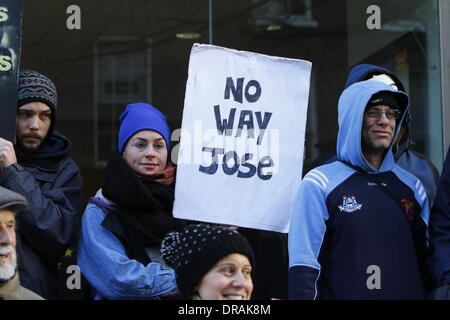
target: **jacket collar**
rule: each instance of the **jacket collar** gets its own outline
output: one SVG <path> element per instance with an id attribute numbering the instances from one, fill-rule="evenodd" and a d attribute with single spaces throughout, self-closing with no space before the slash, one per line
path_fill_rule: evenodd
<path id="1" fill-rule="evenodd" d="M 1 286 L 0 287 L 0 300 L 13 300 L 18 298 L 19 296 L 19 291 L 20 283 L 18 274 L 16 272 L 16 275 L 11 279 L 5 283 Z"/>

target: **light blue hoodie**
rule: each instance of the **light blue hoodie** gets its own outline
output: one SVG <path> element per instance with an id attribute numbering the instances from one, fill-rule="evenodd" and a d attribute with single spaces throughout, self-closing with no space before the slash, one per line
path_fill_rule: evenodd
<path id="1" fill-rule="evenodd" d="M 371 80 L 355 83 L 343 92 L 339 100 L 338 115 L 339 130 L 337 144 L 337 154 L 338 160 L 344 160 L 356 166 L 369 173 L 377 173 L 389 171 L 394 167 L 395 162 L 392 152 L 392 143 L 378 171 L 368 163 L 363 154 L 361 144 L 361 136 L 365 107 L 372 96 L 377 93 L 383 91 L 388 91 L 393 93 L 399 102 L 401 110 L 401 117 L 396 125 L 394 141 L 398 134 L 404 116 L 409 106 L 409 100 L 407 95 L 392 88 L 378 81 Z M 354 105 L 361 106 L 355 108 Z"/>
<path id="2" fill-rule="evenodd" d="M 378 170 L 368 163 L 362 152 L 361 142 L 364 112 L 371 97 L 382 91 L 392 92 L 397 98 L 402 114 L 396 125 L 395 136 L 397 136 L 408 105 L 408 96 L 378 81 L 370 80 L 353 84 L 344 91 L 339 100 L 339 129 L 337 145 L 337 159 L 345 161 L 373 176 L 379 183 L 370 182 L 366 176 L 353 168 L 339 161 L 319 167 L 309 172 L 301 183 L 291 218 L 288 240 L 289 258 L 289 299 L 424 299 L 424 287 L 428 278 L 428 257 L 427 228 L 429 213 L 427 197 L 420 180 L 395 164 L 391 144 Z M 370 290 L 367 285 L 368 276 L 367 269 L 374 265 L 381 267 L 382 286 L 380 290 Z M 401 204 L 383 192 L 380 183 L 401 200 Z"/>

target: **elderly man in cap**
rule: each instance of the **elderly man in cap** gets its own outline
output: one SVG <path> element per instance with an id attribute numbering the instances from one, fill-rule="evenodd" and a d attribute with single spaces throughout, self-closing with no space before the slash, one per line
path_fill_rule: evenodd
<path id="1" fill-rule="evenodd" d="M 17 235 L 17 249 L 22 285 L 48 299 L 58 298 L 55 281 L 58 274 L 57 263 L 78 235 L 81 221 L 82 178 L 78 167 L 70 157 L 71 143 L 66 137 L 54 130 L 56 117 L 57 101 L 57 94 L 55 85 L 49 78 L 35 71 L 23 70 L 19 73 L 18 86 L 18 101 L 16 133 L 16 144 L 0 138 L 0 185 L 25 196 L 29 208 L 18 212 L 16 218 L 20 226 Z"/>
<path id="2" fill-rule="evenodd" d="M 0 187 L 0 300 L 42 300 L 42 298 L 33 292 L 21 286 L 17 269 L 15 221 L 15 213 L 26 208 L 26 199 L 19 194 L 2 187 Z"/>

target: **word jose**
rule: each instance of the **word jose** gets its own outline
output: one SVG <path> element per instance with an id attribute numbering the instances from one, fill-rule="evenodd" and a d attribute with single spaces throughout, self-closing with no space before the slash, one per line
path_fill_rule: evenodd
<path id="1" fill-rule="evenodd" d="M 212 164 L 209 166 L 200 166 L 198 171 L 212 175 L 216 173 L 219 167 L 218 160 L 218 155 L 223 155 L 223 161 L 222 166 L 223 172 L 227 175 L 233 175 L 238 171 L 237 178 L 252 178 L 256 173 L 261 180 L 269 180 L 272 176 L 271 172 L 266 174 L 262 173 L 264 168 L 269 168 L 273 166 L 273 161 L 270 156 L 266 156 L 259 160 L 258 167 L 246 161 L 252 160 L 254 154 L 250 153 L 245 153 L 240 162 L 239 157 L 235 151 L 228 151 L 226 154 L 223 148 L 213 148 L 203 147 L 201 151 L 210 152 L 212 157 Z M 241 166 L 248 169 L 247 172 L 239 170 Z M 230 167 L 229 163 L 231 159 L 233 162 Z"/>
<path id="2" fill-rule="evenodd" d="M 233 150 L 227 151 L 223 148 L 202 147 L 202 152 L 208 152 L 211 157 L 211 164 L 207 166 L 200 165 L 199 171 L 203 173 L 213 175 L 218 171 L 219 165 L 219 156 L 222 155 L 222 169 L 225 174 L 230 176 L 236 174 L 238 178 L 251 178 L 256 174 L 262 180 L 269 180 L 272 176 L 272 172 L 263 173 L 263 169 L 273 167 L 274 163 L 272 157 L 268 155 L 264 156 L 259 160 L 257 165 L 250 163 L 254 156 L 254 153 L 246 153 L 240 157 L 237 152 Z M 241 137 L 245 127 L 247 134 L 246 139 L 256 139 L 256 144 L 260 146 L 272 116 L 272 112 L 254 112 L 251 110 L 242 110 L 240 115 L 234 137 Z M 256 80 L 252 80 L 248 81 L 244 88 L 244 82 L 245 78 L 237 78 L 235 83 L 232 77 L 227 77 L 224 92 L 224 99 L 228 100 L 233 96 L 234 101 L 242 104 L 244 99 L 249 103 L 254 103 L 258 101 L 262 93 L 262 89 L 260 83 Z M 236 108 L 231 108 L 229 114 L 228 118 L 222 118 L 220 110 L 220 105 L 214 105 L 214 111 L 215 121 L 218 135 L 232 136 L 235 122 Z M 257 137 L 254 136 L 256 126 L 259 130 Z M 254 120 L 256 117 L 256 124 Z"/>

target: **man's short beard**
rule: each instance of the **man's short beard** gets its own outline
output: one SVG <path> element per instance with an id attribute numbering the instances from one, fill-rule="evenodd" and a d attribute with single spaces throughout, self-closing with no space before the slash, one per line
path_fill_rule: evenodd
<path id="1" fill-rule="evenodd" d="M 1 247 L 0 250 L 0 254 L 10 253 L 11 257 L 10 261 L 5 263 L 6 264 L 0 263 L 0 282 L 7 281 L 14 277 L 16 273 L 17 267 L 17 259 L 16 252 L 15 248 L 11 246 L 6 246 L 8 247 Z"/>
<path id="2" fill-rule="evenodd" d="M 41 139 L 39 144 L 35 147 L 29 148 L 31 147 L 27 147 L 21 142 L 24 137 L 25 136 L 21 136 L 16 138 L 17 142 L 16 143 L 16 148 L 19 154 L 21 155 L 25 155 L 25 156 L 34 152 L 41 146 L 45 139 Z"/>
<path id="3" fill-rule="evenodd" d="M 33 147 L 27 147 L 20 143 L 18 144 L 19 148 L 22 153 L 27 154 L 31 153 L 35 151 L 39 148 L 41 144 L 37 145 L 39 146 Z"/>

